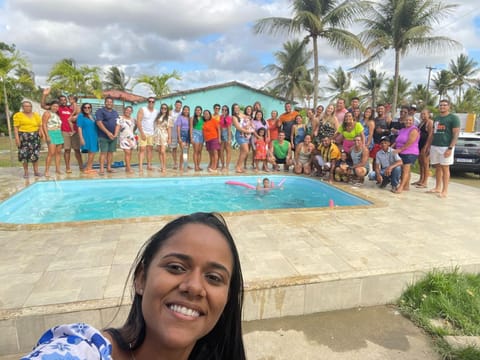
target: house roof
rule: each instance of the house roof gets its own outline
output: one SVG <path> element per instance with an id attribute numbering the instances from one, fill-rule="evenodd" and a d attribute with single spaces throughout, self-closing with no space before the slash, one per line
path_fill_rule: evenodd
<path id="1" fill-rule="evenodd" d="M 194 93 L 211 90 L 227 87 L 236 86 L 242 87 L 247 89 L 251 91 L 257 92 L 270 97 L 278 99 L 284 101 L 289 101 L 283 97 L 275 96 L 265 91 L 257 89 L 242 83 L 235 81 L 228 82 L 209 86 L 199 88 L 180 91 L 163 96 L 158 99 L 160 99 L 173 97 L 177 96 L 181 96 Z"/>
<path id="2" fill-rule="evenodd" d="M 148 98 L 142 97 L 144 96 L 137 95 L 123 91 L 119 90 L 106 90 L 102 92 L 104 96 L 110 96 L 114 99 L 127 101 L 136 103 L 145 101 Z"/>

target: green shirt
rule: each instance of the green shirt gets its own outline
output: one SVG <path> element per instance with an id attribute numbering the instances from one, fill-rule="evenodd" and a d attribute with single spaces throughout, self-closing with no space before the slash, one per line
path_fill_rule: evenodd
<path id="1" fill-rule="evenodd" d="M 460 128 L 460 119 L 454 114 L 450 113 L 445 116 L 437 116 L 434 121 L 432 145 L 437 146 L 446 147 L 450 146 L 452 138 L 452 132 L 453 128 Z"/>
<path id="2" fill-rule="evenodd" d="M 193 124 L 193 129 L 197 130 L 201 130 L 203 129 L 204 119 L 202 115 L 201 117 L 199 117 L 197 122 L 194 126 Z"/>
<path id="3" fill-rule="evenodd" d="M 277 157 L 279 159 L 285 159 L 287 156 L 289 148 L 289 144 L 285 139 L 281 145 L 278 140 L 273 140 L 272 145 L 273 143 L 273 152 L 276 158 Z"/>

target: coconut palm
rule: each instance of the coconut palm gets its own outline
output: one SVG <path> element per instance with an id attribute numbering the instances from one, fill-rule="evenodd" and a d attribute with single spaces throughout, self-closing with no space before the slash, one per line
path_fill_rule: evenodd
<path id="1" fill-rule="evenodd" d="M 378 59 L 389 49 L 393 49 L 395 56 L 395 63 L 393 97 L 393 111 L 395 112 L 398 99 L 398 89 L 400 73 L 400 58 L 405 55 L 412 48 L 425 52 L 449 49 L 459 43 L 447 37 L 433 35 L 433 25 L 438 24 L 443 19 L 448 17 L 457 6 L 438 0 L 385 0 L 372 3 L 371 10 L 367 17 L 361 21 L 366 28 L 360 35 L 361 39 L 367 44 L 367 49 L 371 54 L 365 61 L 357 66 L 361 66 L 373 60 Z"/>
<path id="2" fill-rule="evenodd" d="M 362 97 L 371 103 L 372 108 L 375 108 L 377 103 L 377 99 L 379 95 L 381 90 L 385 83 L 385 72 L 376 73 L 378 72 L 374 69 L 370 69 L 368 75 L 362 75 L 359 83 L 359 87 L 361 91 L 363 91 Z"/>
<path id="3" fill-rule="evenodd" d="M 283 43 L 283 51 L 278 51 L 274 54 L 277 64 L 266 65 L 265 70 L 273 73 L 276 77 L 265 85 L 271 87 L 274 92 L 292 101 L 296 98 L 302 98 L 306 95 L 310 95 L 312 91 L 311 80 L 311 71 L 307 68 L 312 56 L 312 51 L 307 51 L 304 43 L 298 40 L 294 40 Z"/>
<path id="4" fill-rule="evenodd" d="M 473 84 L 475 79 L 473 77 L 479 70 L 477 67 L 478 63 L 464 54 L 460 54 L 455 61 L 451 60 L 449 64 L 449 69 L 452 74 L 453 79 L 454 83 L 458 90 L 458 100 L 459 104 L 462 100 L 462 89 L 465 85 L 469 85 Z"/>
<path id="5" fill-rule="evenodd" d="M 448 95 L 448 91 L 454 89 L 455 85 L 453 81 L 453 76 L 451 72 L 447 70 L 442 70 L 434 75 L 432 79 L 432 88 L 437 91 L 438 95 L 442 98 L 450 98 Z"/>
<path id="6" fill-rule="evenodd" d="M 50 82 L 52 89 L 62 91 L 63 93 L 74 94 L 85 96 L 89 96 L 93 95 L 99 98 L 102 96 L 102 92 L 100 76 L 100 69 L 97 67 L 91 67 L 86 65 L 78 66 L 73 58 L 67 58 L 61 60 L 54 65 L 49 73 L 48 82 Z"/>
<path id="7" fill-rule="evenodd" d="M 328 75 L 328 82 L 330 86 L 324 87 L 328 92 L 332 93 L 331 99 L 340 97 L 344 98 L 346 93 L 349 89 L 351 85 L 351 80 L 352 76 L 351 72 L 345 72 L 341 66 L 333 70 L 333 73 Z"/>
<path id="8" fill-rule="evenodd" d="M 173 73 L 168 73 L 160 75 L 148 75 L 144 74 L 139 76 L 135 82 L 135 85 L 142 84 L 146 85 L 150 90 L 153 95 L 159 97 L 170 93 L 170 89 L 167 82 L 172 79 L 181 80 L 180 75 L 175 71 L 171 72 Z"/>
<path id="9" fill-rule="evenodd" d="M 408 99 L 407 95 L 408 95 L 411 84 L 412 83 L 405 78 L 401 76 L 399 76 L 397 84 L 397 98 L 399 104 L 408 104 Z M 395 79 L 391 78 L 393 79 L 388 80 L 386 90 L 380 93 L 380 101 L 384 103 L 391 103 L 394 96 L 395 88 Z M 393 110 L 393 105 L 392 108 Z"/>
<path id="10" fill-rule="evenodd" d="M 254 26 L 255 33 L 266 33 L 275 34 L 279 33 L 300 34 L 307 33 L 303 41 L 308 42 L 311 38 L 313 45 L 314 68 L 313 83 L 314 88 L 313 95 L 314 108 L 317 106 L 319 86 L 318 39 L 323 39 L 336 49 L 342 53 L 348 54 L 357 51 L 363 51 L 363 45 L 355 35 L 344 28 L 354 22 L 362 13 L 366 6 L 364 1 L 360 0 L 347 0 L 343 1 L 333 0 L 292 0 L 292 18 L 276 17 L 263 18 L 257 21 Z"/>
<path id="11" fill-rule="evenodd" d="M 130 83 L 130 78 L 126 78 L 125 72 L 117 66 L 111 66 L 105 76 L 105 80 L 103 82 L 103 87 L 106 89 L 126 91 L 132 91 L 128 86 L 129 81 Z"/>
<path id="12" fill-rule="evenodd" d="M 427 91 L 426 85 L 421 84 L 417 84 L 409 93 L 410 103 L 419 104 L 423 104 L 423 106 L 432 106 L 437 102 L 437 98 L 431 95 L 429 91 Z"/>

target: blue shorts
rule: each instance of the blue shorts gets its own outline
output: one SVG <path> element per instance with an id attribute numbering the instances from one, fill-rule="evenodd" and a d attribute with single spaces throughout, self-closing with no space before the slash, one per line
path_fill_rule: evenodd
<path id="1" fill-rule="evenodd" d="M 190 143 L 189 130 L 187 129 L 181 129 L 180 139 L 185 143 Z"/>
<path id="2" fill-rule="evenodd" d="M 399 154 L 399 155 L 402 160 L 403 164 L 413 164 L 416 160 L 418 156 L 419 155 L 407 154 Z"/>
<path id="3" fill-rule="evenodd" d="M 242 132 L 241 132 L 237 130 L 235 134 L 235 137 L 236 141 L 239 145 L 248 144 L 250 139 L 244 136 L 243 136 Z"/>
<path id="4" fill-rule="evenodd" d="M 221 131 L 221 141 L 223 142 L 227 142 L 228 140 L 228 130 L 230 129 L 226 128 L 222 128 Z"/>
<path id="5" fill-rule="evenodd" d="M 203 144 L 204 142 L 203 131 L 201 130 L 193 129 L 193 143 L 198 143 Z"/>

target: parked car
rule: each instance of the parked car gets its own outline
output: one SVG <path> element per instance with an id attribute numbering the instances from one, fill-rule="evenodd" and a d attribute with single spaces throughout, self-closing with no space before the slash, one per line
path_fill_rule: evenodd
<path id="1" fill-rule="evenodd" d="M 480 175 L 480 133 L 460 133 L 455 149 L 454 156 L 454 163 L 450 169 L 453 172 L 471 172 Z"/>

